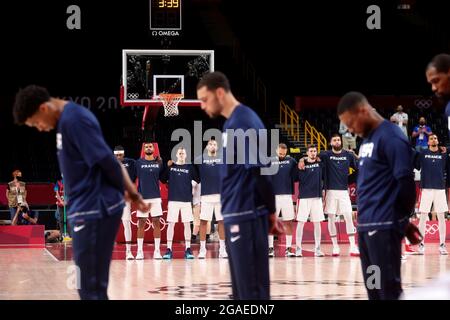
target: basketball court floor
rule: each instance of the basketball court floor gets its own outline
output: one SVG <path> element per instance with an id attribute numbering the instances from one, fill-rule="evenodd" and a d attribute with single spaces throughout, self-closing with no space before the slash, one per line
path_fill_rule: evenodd
<path id="1" fill-rule="evenodd" d="M 125 261 L 125 245 L 116 245 L 110 271 L 109 298 L 120 300 L 140 300 L 144 299 L 161 300 L 175 300 L 230 299 L 231 290 L 228 263 L 227 259 L 217 259 L 218 244 L 208 244 L 209 258 L 202 260 L 183 260 L 183 245 L 174 245 L 174 259 L 170 261 L 152 259 L 153 246 L 145 245 L 145 259 L 140 261 Z M 362 277 L 359 258 L 348 256 L 348 244 L 341 245 L 341 257 L 313 257 L 312 245 L 304 245 L 304 258 L 283 258 L 284 246 L 279 246 L 276 250 L 279 257 L 270 259 L 271 289 L 272 299 L 302 300 L 323 299 L 330 300 L 351 299 L 367 299 Z M 71 258 L 72 252 L 70 244 L 52 244 L 43 249 L 27 249 L 9 248 L 0 250 L 0 299 L 43 300 L 67 300 L 78 299 L 78 295 L 74 287 L 74 267 Z M 450 272 L 450 258 L 438 254 L 438 243 L 431 243 L 426 246 L 426 255 L 410 255 L 402 263 L 403 286 L 406 297 L 417 288 L 426 285 L 432 280 Z M 326 254 L 331 252 L 331 244 L 323 244 L 322 249 Z M 193 245 L 194 255 L 198 254 L 198 245 Z"/>

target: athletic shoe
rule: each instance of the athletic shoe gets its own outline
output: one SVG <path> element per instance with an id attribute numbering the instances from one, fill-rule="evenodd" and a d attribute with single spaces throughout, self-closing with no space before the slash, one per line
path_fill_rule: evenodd
<path id="1" fill-rule="evenodd" d="M 190 248 L 187 248 L 185 252 L 185 259 L 194 259 L 194 254 L 193 256 L 192 252 Z"/>
<path id="2" fill-rule="evenodd" d="M 296 255 L 290 247 L 288 248 L 286 248 L 285 252 L 285 256 L 288 257 L 295 257 Z"/>
<path id="3" fill-rule="evenodd" d="M 162 257 L 160 253 L 160 250 L 155 250 L 154 252 L 153 259 L 159 260 L 163 258 Z"/>
<path id="4" fill-rule="evenodd" d="M 138 252 L 135 259 L 138 260 L 142 260 L 144 259 L 144 255 L 142 251 L 138 251 Z"/>
<path id="5" fill-rule="evenodd" d="M 302 257 L 302 248 L 301 248 L 297 246 L 296 249 L 296 255 L 295 253 L 296 257 Z"/>
<path id="6" fill-rule="evenodd" d="M 425 247 L 424 244 L 420 243 L 422 244 L 419 244 L 417 252 L 418 255 L 424 255 L 425 251 Z"/>
<path id="7" fill-rule="evenodd" d="M 332 252 L 332 256 L 335 257 L 339 256 L 340 254 L 340 250 L 338 246 L 333 246 Z"/>
<path id="8" fill-rule="evenodd" d="M 163 259 L 169 260 L 167 259 L 172 259 L 173 254 L 171 249 L 167 249 L 164 255 L 163 254 Z"/>
<path id="9" fill-rule="evenodd" d="M 227 254 L 226 250 L 221 248 L 220 250 L 219 248 L 219 258 L 228 258 L 228 254 Z"/>
<path id="10" fill-rule="evenodd" d="M 274 249 L 275 248 L 271 247 L 270 246 L 269 251 L 268 253 L 269 257 L 274 257 Z"/>
<path id="11" fill-rule="evenodd" d="M 359 257 L 360 255 L 359 249 L 355 246 L 353 247 L 351 247 L 350 250 L 350 256 L 355 257 Z"/>
<path id="12" fill-rule="evenodd" d="M 314 257 L 323 257 L 325 256 L 323 252 L 319 249 L 321 248 L 316 248 L 315 251 L 314 255 L 316 256 Z"/>
<path id="13" fill-rule="evenodd" d="M 126 260 L 133 260 L 135 259 L 131 251 L 127 251 L 126 254 Z"/>
<path id="14" fill-rule="evenodd" d="M 439 251 L 441 255 L 448 255 L 448 253 L 446 249 L 446 247 L 444 243 L 442 243 L 441 245 L 440 243 L 439 250 Z"/>
<path id="15" fill-rule="evenodd" d="M 417 251 L 415 250 L 414 249 L 411 245 L 405 244 L 405 254 L 417 254 Z"/>
<path id="16" fill-rule="evenodd" d="M 207 250 L 205 249 L 200 249 L 199 253 L 197 257 L 199 259 L 205 259 L 206 257 Z"/>

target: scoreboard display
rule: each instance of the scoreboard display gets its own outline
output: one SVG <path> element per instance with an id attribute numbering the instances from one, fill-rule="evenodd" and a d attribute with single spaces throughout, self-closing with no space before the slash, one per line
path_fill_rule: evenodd
<path id="1" fill-rule="evenodd" d="M 182 0 L 150 0 L 150 30 L 181 30 L 182 26 L 182 19 L 181 4 Z"/>

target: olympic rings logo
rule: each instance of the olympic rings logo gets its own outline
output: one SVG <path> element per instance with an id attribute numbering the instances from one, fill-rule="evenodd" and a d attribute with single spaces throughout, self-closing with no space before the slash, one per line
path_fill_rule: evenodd
<path id="1" fill-rule="evenodd" d="M 436 224 L 429 225 L 427 224 L 425 228 L 425 234 L 429 234 L 432 235 L 439 231 L 439 226 Z"/>
<path id="2" fill-rule="evenodd" d="M 129 99 L 134 100 L 138 99 L 139 98 L 139 94 L 137 93 L 128 93 L 127 95 Z"/>
<path id="3" fill-rule="evenodd" d="M 416 99 L 414 102 L 415 106 L 419 108 L 420 109 L 427 109 L 431 107 L 433 103 L 431 99 Z"/>
<path id="4" fill-rule="evenodd" d="M 161 231 L 164 230 L 167 225 L 166 221 L 164 219 L 162 215 L 159 219 L 160 225 L 160 229 Z M 153 228 L 153 225 L 150 217 L 146 219 L 145 230 L 146 231 L 147 231 L 151 228 Z M 131 218 L 130 222 L 134 225 L 136 226 L 138 225 L 137 218 L 135 223 L 135 221 L 133 221 L 133 216 L 136 216 L 137 211 L 133 211 L 132 213 L 131 211 Z M 162 212 L 167 214 L 167 210 L 166 210 Z"/>

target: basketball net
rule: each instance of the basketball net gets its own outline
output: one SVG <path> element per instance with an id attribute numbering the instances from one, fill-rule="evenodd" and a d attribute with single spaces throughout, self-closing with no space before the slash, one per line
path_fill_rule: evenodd
<path id="1" fill-rule="evenodd" d="M 164 116 L 166 117 L 177 116 L 179 113 L 178 109 L 178 105 L 182 98 L 184 97 L 183 94 L 179 94 L 161 93 L 159 96 L 163 104 L 164 110 Z"/>

